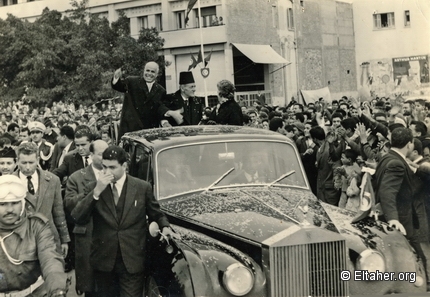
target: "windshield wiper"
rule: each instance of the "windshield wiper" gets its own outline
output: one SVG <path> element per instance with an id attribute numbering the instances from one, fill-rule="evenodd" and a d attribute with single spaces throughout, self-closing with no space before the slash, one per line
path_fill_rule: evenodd
<path id="1" fill-rule="evenodd" d="M 290 171 L 282 175 L 274 181 L 267 186 L 270 187 L 289 176 L 295 173 L 295 170 L 291 170 L 293 171 Z"/>
<path id="2" fill-rule="evenodd" d="M 205 191 L 207 191 L 211 190 L 211 188 L 215 186 L 220 182 L 236 168 L 232 167 L 219 178 L 205 189 Z"/>

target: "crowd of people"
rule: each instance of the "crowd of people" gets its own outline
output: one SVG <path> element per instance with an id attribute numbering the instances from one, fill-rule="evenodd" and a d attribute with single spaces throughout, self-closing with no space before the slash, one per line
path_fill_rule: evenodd
<path id="1" fill-rule="evenodd" d="M 51 296 L 65 296 L 66 286 L 64 271 L 76 268 L 76 290 L 86 296 L 139 296 L 143 289 L 143 282 L 145 241 L 140 235 L 147 229 L 145 215 L 157 222 L 165 236 L 175 236 L 165 216 L 161 212 L 149 184 L 127 175 L 127 157 L 124 150 L 114 144 L 126 132 L 142 129 L 183 125 L 238 125 L 270 130 L 283 134 L 294 142 L 300 156 L 312 191 L 321 201 L 354 211 L 360 211 L 364 171 L 372 175 L 375 203 L 381 206 L 381 214 L 390 225 L 405 234 L 422 259 L 426 259 L 420 245 L 428 243 L 428 227 L 430 219 L 430 192 L 428 187 L 430 160 L 430 103 L 423 100 L 405 101 L 401 106 L 384 97 L 362 102 L 346 97 L 328 103 L 322 98 L 316 102 L 304 104 L 292 101 L 286 106 L 273 106 L 257 100 L 249 107 L 242 101 L 235 101 L 235 87 L 229 80 L 223 80 L 218 83 L 218 105 L 206 108 L 202 99 L 195 96 L 196 86 L 192 72 L 180 72 L 178 92 L 166 94 L 164 88 L 156 82 L 159 66 L 153 61 L 145 65 L 142 77 L 123 77 L 121 69 L 116 70 L 112 81 L 113 89 L 125 93 L 123 102 L 109 100 L 90 106 L 67 104 L 61 101 L 39 108 L 33 107 L 21 100 L 3 105 L 0 115 L 0 238 L 2 242 L 0 253 L 0 273 L 6 274 L 6 286 L 0 279 L 0 292 L 23 292 L 35 283 L 31 290 L 48 290 Z M 23 253 L 15 236 L 34 234 L 25 239 L 27 248 L 43 245 L 43 249 L 33 249 L 31 257 L 22 258 Z M 120 220 L 130 199 L 140 206 L 139 210 Z M 18 277 L 17 268 L 25 264 L 29 276 Z M 44 286 L 38 279 L 42 270 L 45 282 Z"/>

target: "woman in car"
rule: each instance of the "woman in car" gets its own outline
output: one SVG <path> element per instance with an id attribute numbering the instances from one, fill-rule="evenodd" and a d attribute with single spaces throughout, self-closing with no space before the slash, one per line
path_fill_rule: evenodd
<path id="1" fill-rule="evenodd" d="M 227 80 L 222 80 L 217 84 L 218 92 L 218 97 L 219 103 L 214 109 L 211 114 L 210 119 L 214 121 L 218 124 L 225 125 L 236 125 L 243 126 L 243 117 L 241 108 L 234 98 L 234 94 L 235 88 L 231 82 Z"/>

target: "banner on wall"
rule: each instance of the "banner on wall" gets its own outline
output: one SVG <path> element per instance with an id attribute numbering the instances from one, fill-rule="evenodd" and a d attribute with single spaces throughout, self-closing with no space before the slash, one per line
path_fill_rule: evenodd
<path id="1" fill-rule="evenodd" d="M 415 56 L 393 58 L 393 75 L 394 81 L 396 85 L 400 85 L 401 83 L 415 81 L 418 85 L 424 83 L 429 83 L 429 74 L 428 55 L 417 55 Z"/>
<path id="2" fill-rule="evenodd" d="M 314 90 L 301 90 L 301 93 L 306 104 L 313 103 L 317 102 L 321 97 L 323 98 L 325 102 L 331 102 L 332 100 L 330 91 L 328 87 L 325 87 L 320 89 Z"/>

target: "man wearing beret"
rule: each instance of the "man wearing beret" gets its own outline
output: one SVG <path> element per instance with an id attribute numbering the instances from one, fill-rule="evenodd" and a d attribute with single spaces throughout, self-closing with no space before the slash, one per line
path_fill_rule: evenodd
<path id="1" fill-rule="evenodd" d="M 145 66 L 143 72 L 143 77 L 133 76 L 122 78 L 123 74 L 121 68 L 116 70 L 111 84 L 113 89 L 125 94 L 118 134 L 118 140 L 124 133 L 138 130 L 159 127 L 161 118 L 168 110 L 162 103 L 161 99 L 165 96 L 166 92 L 164 88 L 156 82 L 159 71 L 159 67 L 157 63 L 153 62 L 148 62 Z"/>
<path id="2" fill-rule="evenodd" d="M 16 154 L 14 149 L 10 147 L 7 147 L 2 150 L 0 150 L 0 175 L 7 175 L 11 174 L 15 171 L 16 167 Z"/>
<path id="3" fill-rule="evenodd" d="M 44 131 L 45 133 L 46 128 L 44 124 L 40 122 L 35 121 L 29 123 L 28 126 L 30 132 L 30 136 L 33 143 L 34 143 L 38 146 L 40 155 L 40 159 L 39 164 L 43 170 L 49 170 L 50 166 L 50 163 L 54 147 L 51 143 L 43 139 Z"/>
<path id="4" fill-rule="evenodd" d="M 153 194 L 152 188 L 149 183 L 126 174 L 127 164 L 127 158 L 125 150 L 117 146 L 109 146 L 102 154 L 103 171 L 99 173 L 97 181 L 89 184 L 87 188 L 92 189 L 82 198 L 78 200 L 76 206 L 72 211 L 72 216 L 78 224 L 86 224 L 93 220 L 93 226 L 90 263 L 94 270 L 95 286 L 98 296 L 109 297 L 125 296 L 134 297 L 141 297 L 143 292 L 144 266 L 146 251 L 146 244 L 147 220 L 157 222 L 164 236 L 173 237 L 173 232 L 165 215 L 160 211 L 160 207 Z"/>
<path id="5" fill-rule="evenodd" d="M 179 80 L 180 89 L 176 92 L 165 96 L 162 102 L 169 110 L 165 115 L 165 119 L 161 121 L 162 126 L 166 126 L 168 122 L 171 126 L 186 125 L 197 125 L 201 121 L 204 107 L 199 97 L 195 97 L 196 84 L 192 72 L 181 72 Z"/>
<path id="6" fill-rule="evenodd" d="M 40 214 L 27 214 L 25 207 L 26 190 L 19 178 L 13 175 L 0 176 L 0 237 L 1 241 L 0 256 L 0 296 L 42 296 L 59 297 L 66 296 L 66 281 L 67 277 L 63 270 L 63 263 L 61 255 L 56 252 L 56 246 L 53 235 L 48 223 L 48 219 Z"/>

